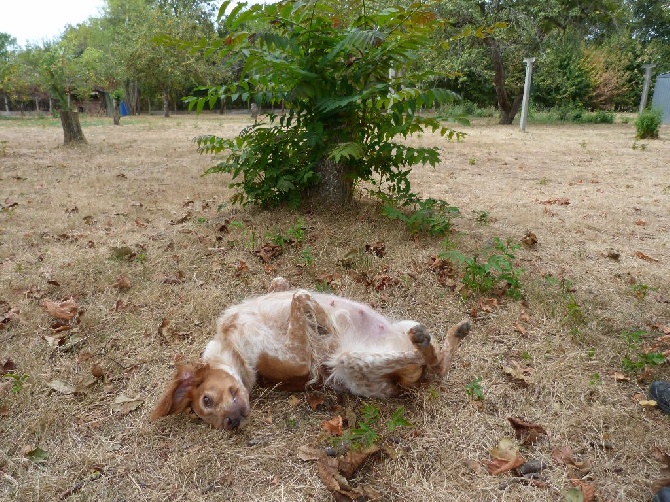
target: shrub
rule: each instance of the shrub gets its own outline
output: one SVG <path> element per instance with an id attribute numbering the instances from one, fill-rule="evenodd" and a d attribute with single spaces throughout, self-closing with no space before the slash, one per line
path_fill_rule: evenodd
<path id="1" fill-rule="evenodd" d="M 639 115 L 635 122 L 636 128 L 636 137 L 639 139 L 655 139 L 659 137 L 659 130 L 662 120 L 662 113 L 660 109 L 644 109 Z"/>

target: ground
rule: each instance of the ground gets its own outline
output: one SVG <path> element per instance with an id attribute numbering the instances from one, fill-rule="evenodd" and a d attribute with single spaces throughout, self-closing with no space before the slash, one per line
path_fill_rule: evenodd
<path id="1" fill-rule="evenodd" d="M 413 188 L 419 194 L 445 200 L 461 209 L 447 238 L 411 234 L 398 222 L 382 217 L 379 206 L 363 198 L 348 212 L 261 210 L 231 206 L 225 175 L 200 176 L 213 159 L 198 155 L 192 138 L 199 134 L 233 135 L 251 122 L 249 117 L 212 116 L 128 117 L 117 127 L 108 119 L 82 119 L 88 145 L 65 148 L 59 123 L 49 119 L 0 119 L 0 375 L 0 500 L 332 500 L 314 461 L 302 460 L 301 448 L 335 445 L 322 423 L 342 415 L 346 431 L 364 419 L 364 406 L 379 410 L 381 418 L 372 425 L 382 452 L 368 459 L 349 482 L 387 501 L 558 501 L 581 480 L 586 500 L 621 501 L 650 501 L 652 483 L 662 477 L 653 452 L 670 446 L 670 419 L 653 407 L 641 405 L 650 380 L 670 378 L 668 361 L 646 367 L 634 364 L 670 348 L 670 253 L 670 129 L 664 126 L 659 140 L 635 141 L 633 123 L 606 125 L 528 125 L 527 132 L 482 121 L 466 128 L 467 139 L 457 144 L 429 134 L 410 140 L 442 147 L 442 163 L 413 171 Z M 151 422 L 148 417 L 173 370 L 176 357 L 196 360 L 212 333 L 214 320 L 223 308 L 247 296 L 262 293 L 278 274 L 300 287 L 331 290 L 372 305 L 391 318 L 416 318 L 440 339 L 451 324 L 469 317 L 473 326 L 444 382 L 433 382 L 396 400 L 374 401 L 324 392 L 324 403 L 269 389 L 254 391 L 250 424 L 237 434 L 219 432 L 184 414 Z M 522 299 L 491 293 L 477 294 L 462 286 L 459 272 L 435 257 L 447 249 L 484 260 L 487 246 L 496 238 L 518 242 L 527 243 L 514 252 L 513 268 L 521 270 Z M 512 438 L 522 458 L 546 463 L 539 480 L 527 480 L 510 470 L 493 476 L 486 468 L 502 438 Z M 531 443 L 516 438 L 508 418 L 516 416 L 547 431 Z M 409 425 L 390 431 L 385 424 L 401 405 Z"/>

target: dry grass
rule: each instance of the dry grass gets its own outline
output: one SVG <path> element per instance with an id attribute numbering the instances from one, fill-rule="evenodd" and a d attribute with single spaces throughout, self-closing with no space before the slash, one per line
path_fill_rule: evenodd
<path id="1" fill-rule="evenodd" d="M 466 142 L 444 145 L 443 163 L 436 169 L 418 169 L 412 174 L 415 192 L 449 201 L 462 211 L 449 242 L 471 256 L 494 237 L 521 239 L 528 229 L 538 236 L 536 248 L 519 250 L 517 266 L 523 267 L 524 302 L 500 298 L 495 305 L 442 286 L 429 262 L 444 246 L 439 239 L 411 236 L 397 223 L 382 218 L 374 205 L 363 201 L 349 213 L 302 213 L 231 208 L 223 177 L 199 177 L 211 159 L 198 156 L 190 139 L 200 133 L 233 134 L 249 122 L 246 118 L 201 117 L 127 118 L 119 128 L 106 121 L 83 121 L 89 146 L 63 149 L 61 128 L 50 120 L 0 121 L 0 139 L 6 142 L 0 168 L 0 320 L 9 308 L 20 309 L 19 318 L 6 321 L 0 330 L 0 364 L 11 358 L 18 374 L 29 376 L 18 393 L 3 386 L 0 392 L 0 498 L 20 500 L 292 500 L 330 500 L 313 464 L 296 458 L 298 446 L 327 444 L 320 423 L 335 414 L 328 406 L 315 410 L 286 394 L 259 388 L 248 428 L 229 436 L 182 415 L 151 423 L 147 418 L 170 374 L 175 355 L 196 358 L 208 339 L 216 313 L 243 297 L 263 292 L 272 276 L 283 275 L 301 287 L 317 288 L 329 279 L 339 293 L 370 303 L 391 317 L 419 319 L 439 337 L 452 322 L 476 313 L 473 332 L 462 347 L 447 381 L 424 388 L 403 399 L 374 403 L 386 418 L 401 404 L 413 426 L 390 433 L 378 428 L 388 452 L 359 471 L 353 483 L 377 489 L 383 500 L 524 501 L 559 500 L 577 473 L 551 459 L 553 448 L 569 446 L 592 467 L 579 475 L 596 487 L 599 501 L 646 501 L 660 469 L 651 456 L 652 449 L 670 445 L 670 421 L 659 412 L 638 405 L 650 379 L 670 378 L 668 363 L 615 382 L 624 357 L 640 351 L 629 347 L 621 332 L 644 329 L 643 348 L 662 335 L 657 328 L 669 325 L 670 129 L 661 130 L 661 139 L 633 149 L 633 125 L 531 126 L 525 135 L 512 128 L 481 123 L 469 129 Z M 525 458 L 545 460 L 547 488 L 509 482 L 510 473 L 494 477 L 463 462 L 489 460 L 491 447 L 513 432 L 506 418 L 517 415 L 546 427 L 549 436 L 520 449 Z M 58 348 L 44 338 L 54 336 L 54 321 L 41 305 L 44 299 L 61 300 L 71 296 L 84 311 Z M 303 218 L 306 237 L 268 265 L 251 252 L 273 234 L 285 233 Z M 119 394 L 144 399 L 142 405 L 126 414 L 112 410 Z M 528 369 L 529 386 L 518 386 L 502 370 L 516 363 Z M 365 400 L 328 393 L 328 401 L 358 413 Z M 83 382 L 82 392 L 66 395 L 47 386 L 56 379 L 74 385 Z M 480 376 L 484 400 L 467 396 L 466 386 Z M 360 250 L 379 240 L 386 244 L 383 259 Z M 351 269 L 337 263 L 352 247 L 357 249 Z M 49 457 L 36 463 L 25 454 L 39 446 Z M 105 377 L 91 381 L 91 366 L 101 366 Z M 130 247 L 132 255 L 114 257 L 114 248 Z M 115 287 L 123 275 L 130 280 L 130 289 Z M 427 135 L 414 141 L 429 143 L 443 140 Z M 383 280 L 392 283 L 386 290 L 373 286 Z M 618 261 L 607 256 L 608 249 L 621 253 Z"/>

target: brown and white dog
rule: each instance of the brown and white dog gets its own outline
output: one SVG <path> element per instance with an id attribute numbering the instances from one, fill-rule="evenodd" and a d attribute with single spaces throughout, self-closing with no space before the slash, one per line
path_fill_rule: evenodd
<path id="1" fill-rule="evenodd" d="M 245 423 L 250 411 L 249 395 L 257 380 L 287 390 L 303 390 L 312 385 L 319 385 L 368 397 L 385 397 L 397 395 L 401 390 L 418 385 L 427 369 L 443 377 L 450 367 L 453 356 L 461 340 L 468 334 L 471 325 L 465 320 L 450 329 L 441 348 L 434 345 L 425 327 L 414 321 L 407 320 L 394 323 L 368 306 L 339 296 L 301 290 L 288 290 L 288 282 L 281 277 L 272 281 L 269 294 L 249 299 L 224 311 L 218 320 L 215 336 L 207 345 L 198 364 L 178 364 L 171 383 L 151 415 L 153 419 L 180 412 L 190 406 L 201 419 L 218 429 L 234 430 Z"/>

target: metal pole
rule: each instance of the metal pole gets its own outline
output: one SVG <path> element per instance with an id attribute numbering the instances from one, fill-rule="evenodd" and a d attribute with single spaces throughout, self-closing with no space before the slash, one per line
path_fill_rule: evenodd
<path id="1" fill-rule="evenodd" d="M 524 91 L 522 103 L 522 110 L 520 120 L 520 128 L 522 132 L 525 132 L 528 112 L 528 108 L 531 82 L 532 74 L 533 64 L 537 58 L 524 58 L 524 63 L 526 63 L 526 74 L 524 87 Z"/>
<path id="2" fill-rule="evenodd" d="M 643 64 L 642 66 L 645 70 L 645 74 L 643 88 L 639 110 L 641 114 L 646 107 L 651 80 L 652 69 L 657 65 L 653 64 Z"/>

